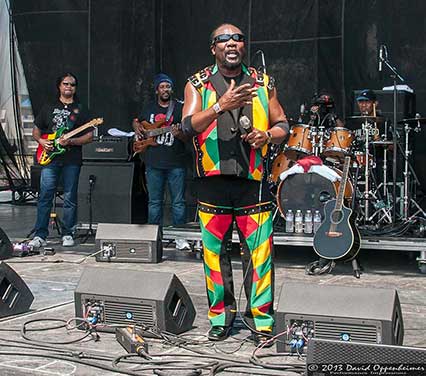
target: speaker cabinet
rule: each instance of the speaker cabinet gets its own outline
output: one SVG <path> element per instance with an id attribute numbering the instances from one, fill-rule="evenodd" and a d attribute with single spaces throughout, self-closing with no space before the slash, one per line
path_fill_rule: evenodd
<path id="1" fill-rule="evenodd" d="M 80 175 L 78 193 L 78 221 L 81 223 L 90 223 L 90 207 L 92 211 L 92 223 L 106 222 L 111 223 L 131 223 L 132 219 L 132 188 L 134 171 L 134 167 L 133 163 L 104 162 L 84 162 Z"/>
<path id="2" fill-rule="evenodd" d="M 426 360 L 426 348 L 420 348 L 401 346 L 370 344 L 355 342 L 344 342 L 313 338 L 309 343 L 307 354 L 307 371 L 308 376 L 324 375 L 325 376 L 336 374 L 353 375 L 359 374 L 366 375 L 382 375 L 389 374 L 412 375 L 424 375 Z M 379 367 L 385 367 L 390 364 L 397 368 L 402 366 L 398 372 L 393 373 L 389 367 L 387 372 L 379 372 Z M 405 372 L 409 365 L 413 365 L 422 366 L 422 369 L 412 368 L 412 372 Z M 360 370 L 357 364 L 367 368 Z M 332 365 L 337 365 L 343 368 L 341 370 Z"/>
<path id="3" fill-rule="evenodd" d="M 281 341 L 277 342 L 277 351 L 282 352 L 295 350 L 291 343 L 292 338 L 305 344 L 305 339 L 297 333 L 303 333 L 309 340 L 313 337 L 321 339 L 348 341 L 394 345 L 401 345 L 403 341 L 403 322 L 399 298 L 396 290 L 339 286 L 323 286 L 314 284 L 286 283 L 281 288 L 276 316 L 277 333 L 286 332 L 290 327 L 290 338 L 281 337 Z"/>
<path id="4" fill-rule="evenodd" d="M 96 254 L 96 260 L 102 262 L 137 262 L 156 263 L 161 262 L 163 250 L 159 226 L 155 225 L 141 225 L 121 224 L 99 223 L 97 228 L 96 237 L 96 249 L 103 252 Z"/>
<path id="5" fill-rule="evenodd" d="M 34 297 L 29 288 L 21 278 L 9 265 L 4 262 L 0 262 L 0 317 L 4 317 L 23 313 L 28 311 L 34 299 Z"/>
<path id="6" fill-rule="evenodd" d="M 12 257 L 13 251 L 13 246 L 5 232 L 0 228 L 0 260 L 4 260 Z"/>
<path id="7" fill-rule="evenodd" d="M 194 306 L 185 288 L 176 275 L 172 273 L 141 271 L 126 269 L 90 267 L 86 267 L 83 272 L 74 294 L 75 300 L 75 313 L 77 317 L 85 317 L 93 323 L 100 324 L 97 330 L 111 332 L 115 332 L 115 325 L 136 325 L 149 327 L 178 334 L 191 329 L 196 315 Z M 145 331 L 144 336 L 152 336 L 151 332 Z"/>

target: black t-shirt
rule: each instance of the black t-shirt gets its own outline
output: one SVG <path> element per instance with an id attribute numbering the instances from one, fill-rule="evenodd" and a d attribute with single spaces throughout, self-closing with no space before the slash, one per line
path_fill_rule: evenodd
<path id="1" fill-rule="evenodd" d="M 180 168 L 185 167 L 186 152 L 184 143 L 180 140 L 174 137 L 170 131 L 156 137 L 157 146 L 149 146 L 143 156 L 146 166 L 162 169 Z M 169 108 L 160 106 L 157 102 L 152 102 L 144 109 L 139 117 L 138 117 L 140 121 L 144 120 L 152 123 L 166 119 L 167 109 Z M 182 103 L 175 101 L 175 106 L 173 112 L 169 119 L 164 125 L 164 127 L 179 123 L 181 122 L 182 112 Z"/>
<path id="2" fill-rule="evenodd" d="M 66 105 L 58 100 L 54 102 L 44 105 L 34 121 L 35 125 L 41 130 L 42 134 L 48 134 L 56 132 L 62 128 L 67 127 L 66 133 L 90 121 L 88 109 L 80 103 L 76 103 L 76 102 Z M 55 156 L 52 162 L 67 164 L 73 164 L 82 165 L 82 149 L 81 145 L 74 145 L 72 146 L 67 146 L 65 153 Z M 85 133 L 93 131 L 90 128 L 74 136 L 77 137 Z"/>

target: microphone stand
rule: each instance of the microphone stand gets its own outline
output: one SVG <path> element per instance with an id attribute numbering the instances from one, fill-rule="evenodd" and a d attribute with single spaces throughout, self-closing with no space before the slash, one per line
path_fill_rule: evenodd
<path id="1" fill-rule="evenodd" d="M 92 194 L 93 190 L 96 180 L 96 176 L 90 174 L 89 179 L 89 191 L 88 195 L 89 213 L 89 227 L 83 239 L 80 243 L 82 244 L 86 242 L 90 236 L 95 235 L 95 231 L 93 229 L 93 217 L 92 198 Z"/>
<path id="2" fill-rule="evenodd" d="M 379 56 L 380 61 L 391 71 L 390 77 L 394 78 L 393 79 L 393 180 L 393 184 L 392 195 L 393 199 L 392 218 L 393 223 L 397 222 L 396 221 L 396 187 L 397 165 L 397 110 L 397 90 L 396 85 L 398 78 L 400 82 L 405 82 L 405 79 L 397 72 L 396 68 L 391 65 L 388 59 L 387 50 L 384 58 Z"/>

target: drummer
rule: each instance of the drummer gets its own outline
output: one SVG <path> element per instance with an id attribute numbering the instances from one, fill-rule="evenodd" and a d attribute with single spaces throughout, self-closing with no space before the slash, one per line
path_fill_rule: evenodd
<path id="1" fill-rule="evenodd" d="M 373 149 L 373 156 L 376 168 L 375 172 L 377 183 L 383 182 L 383 164 L 385 156 L 384 149 L 385 146 L 379 142 L 382 141 L 387 140 L 387 127 L 386 122 L 379 109 L 378 108 L 379 103 L 373 90 L 369 89 L 363 89 L 356 99 L 358 108 L 361 115 L 361 117 L 368 117 L 367 122 L 371 124 L 370 133 L 372 143 L 375 147 Z M 361 127 L 362 126 L 358 126 L 354 133 L 362 149 L 363 144 L 365 141 L 365 136 Z M 387 147 L 390 152 L 392 149 L 392 145 Z M 389 159 L 388 155 L 385 159 Z M 389 171 L 385 174 L 389 175 Z"/>
<path id="2" fill-rule="evenodd" d="M 312 102 L 310 109 L 310 113 L 311 119 L 316 122 L 312 125 L 319 126 L 325 126 L 325 128 L 340 127 L 344 127 L 343 121 L 339 118 L 335 112 L 335 104 L 334 99 L 329 93 L 325 92 L 321 92 L 321 93 L 313 97 Z"/>
<path id="3" fill-rule="evenodd" d="M 376 118 L 382 118 L 380 111 L 378 108 L 378 103 L 376 95 L 373 90 L 369 89 L 363 89 L 356 99 L 358 108 L 361 116 Z M 384 124 L 382 120 L 381 122 L 367 121 L 373 125 L 370 130 L 370 134 L 372 141 L 379 141 L 381 138 L 381 134 L 385 135 L 384 129 L 380 129 L 380 124 Z M 363 129 L 359 128 L 354 131 L 356 139 L 364 139 L 364 135 L 362 134 L 362 130 Z"/>

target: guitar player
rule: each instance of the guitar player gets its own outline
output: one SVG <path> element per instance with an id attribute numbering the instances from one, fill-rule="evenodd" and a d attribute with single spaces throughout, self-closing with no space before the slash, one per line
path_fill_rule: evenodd
<path id="1" fill-rule="evenodd" d="M 33 131 L 33 137 L 46 153 L 53 153 L 58 148 L 55 143 L 59 143 L 65 150 L 62 154 L 55 156 L 50 163 L 42 166 L 40 182 L 40 189 L 37 206 L 37 217 L 34 229 L 35 233 L 34 238 L 28 243 L 36 249 L 47 245 L 48 228 L 52 203 L 56 193 L 59 181 L 62 177 L 63 187 L 63 213 L 61 233 L 62 237 L 62 245 L 66 247 L 74 246 L 73 231 L 75 227 L 77 218 L 77 192 L 80 170 L 82 163 L 82 145 L 92 141 L 93 133 L 90 128 L 78 134 L 72 138 L 66 139 L 62 137 L 51 139 L 44 138 L 48 135 L 60 134 L 75 129 L 89 120 L 89 113 L 87 107 L 80 102 L 76 93 L 78 84 L 77 77 L 71 73 L 64 73 L 56 79 L 57 96 L 53 102 L 45 104 L 35 119 Z"/>
<path id="2" fill-rule="evenodd" d="M 172 221 L 174 225 L 181 225 L 186 223 L 185 183 L 187 157 L 184 143 L 185 138 L 178 125 L 181 121 L 182 111 L 182 103 L 173 98 L 173 81 L 167 74 L 161 73 L 154 77 L 155 100 L 144 107 L 138 117 L 134 119 L 132 125 L 137 138 L 146 139 L 147 131 L 142 122 L 162 124 L 162 128 L 172 126 L 171 130 L 150 139 L 149 146 L 141 154 L 145 167 L 145 172 L 149 199 L 148 204 L 148 224 L 163 225 L 163 204 L 165 188 L 167 182 L 171 198 Z M 185 239 L 179 238 L 175 240 L 177 250 L 187 250 L 191 248 Z"/>

